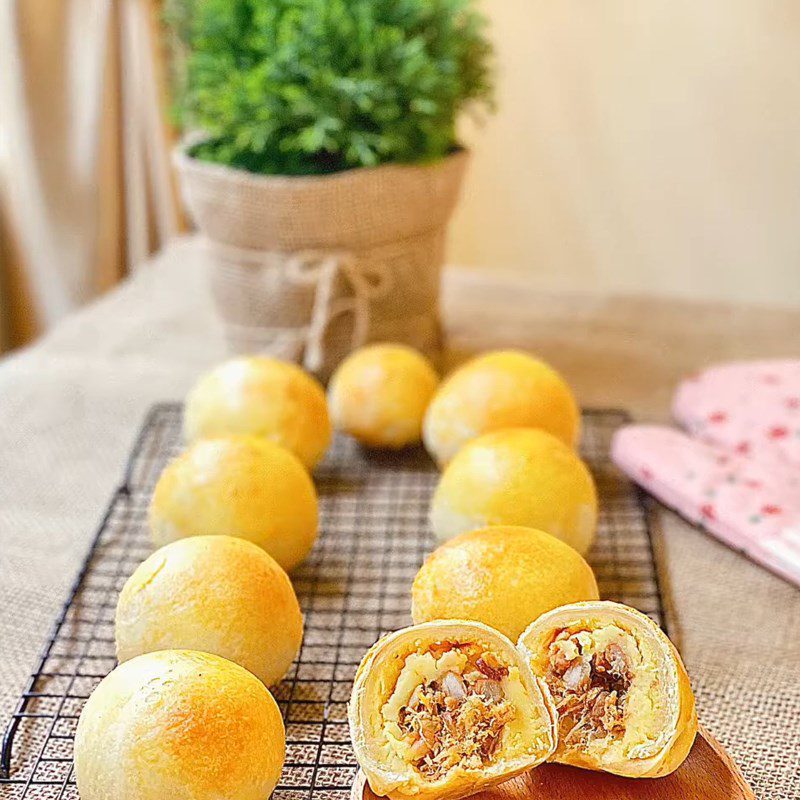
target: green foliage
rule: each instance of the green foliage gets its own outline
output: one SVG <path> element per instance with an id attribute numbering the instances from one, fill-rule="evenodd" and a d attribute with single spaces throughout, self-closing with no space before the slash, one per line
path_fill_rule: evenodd
<path id="1" fill-rule="evenodd" d="M 194 148 L 193 156 L 263 174 L 315 174 L 391 162 L 423 162 L 439 158 L 456 148 L 456 116 L 471 103 L 491 107 L 490 45 L 485 36 L 485 21 L 469 0 L 167 0 L 167 20 L 186 57 L 179 76 L 177 116 L 184 128 L 202 130 L 208 138 Z"/>

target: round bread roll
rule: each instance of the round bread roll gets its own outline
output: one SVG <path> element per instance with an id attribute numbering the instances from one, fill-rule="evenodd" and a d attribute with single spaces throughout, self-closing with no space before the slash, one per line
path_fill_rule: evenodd
<path id="1" fill-rule="evenodd" d="M 81 800 L 214 800 L 265 800 L 279 781 L 285 752 L 284 727 L 277 704 L 263 684 L 243 668 L 218 656 L 192 651 L 170 650 L 144 655 L 118 666 L 99 684 L 86 703 L 77 726 L 74 747 L 75 773 Z"/>
<path id="2" fill-rule="evenodd" d="M 433 498 L 430 517 L 432 527 L 439 540 L 447 540 L 461 533 L 490 525 L 518 525 L 544 530 L 585 555 L 591 545 L 596 531 L 598 510 L 596 489 L 590 471 L 573 450 L 548 432 L 532 428 L 517 428 L 491 432 L 469 442 L 456 454 L 443 473 Z"/>
<path id="3" fill-rule="evenodd" d="M 484 622 L 515 641 L 531 622 L 547 611 L 566 603 L 598 599 L 598 589 L 592 569 L 574 549 L 545 532 L 520 526 L 494 526 L 462 534 L 442 545 L 429 556 L 415 577 L 412 588 L 412 615 L 414 623 L 448 619 L 462 619 Z"/>
<path id="4" fill-rule="evenodd" d="M 383 448 L 402 448 L 420 441 L 425 410 L 438 384 L 438 375 L 428 359 L 410 347 L 397 344 L 379 344 L 360 348 L 342 362 L 332 377 L 328 392 L 329 407 L 334 426 L 348 433 L 367 446 Z"/>
<path id="5" fill-rule="evenodd" d="M 204 535 L 229 535 L 249 540 L 263 548 L 287 571 L 302 561 L 313 546 L 317 534 L 318 514 L 316 491 L 309 476 L 298 459 L 287 450 L 266 440 L 253 437 L 229 437 L 198 442 L 169 464 L 162 473 L 155 488 L 150 507 L 149 520 L 154 542 L 158 547 L 184 537 Z"/>
<path id="6" fill-rule="evenodd" d="M 229 435 L 252 435 L 269 439 L 294 453 L 308 469 L 312 469 L 323 456 L 330 442 L 331 428 L 324 391 L 320 383 L 296 365 L 264 356 L 235 358 L 220 365 L 200 378 L 187 397 L 184 420 L 184 436 L 188 442 Z"/>
<path id="7" fill-rule="evenodd" d="M 544 429 L 572 447 L 578 442 L 580 427 L 580 411 L 569 387 L 560 375 L 544 362 L 519 351 L 497 351 L 485 354 L 470 361 L 454 372 L 444 381 L 428 407 L 423 426 L 423 437 L 426 448 L 440 466 L 446 465 L 465 442 L 487 432 L 504 428 L 531 427 Z"/>
<path id="8" fill-rule="evenodd" d="M 127 581 L 118 600 L 115 622 L 115 635 L 118 661 L 123 662 L 141 654 L 166 649 L 192 649 L 219 655 L 244 667 L 268 685 L 276 684 L 284 677 L 300 648 L 303 627 L 301 611 L 292 585 L 283 569 L 262 549 L 247 541 L 227 536 L 201 536 L 176 541 L 156 551 L 139 566 Z"/>

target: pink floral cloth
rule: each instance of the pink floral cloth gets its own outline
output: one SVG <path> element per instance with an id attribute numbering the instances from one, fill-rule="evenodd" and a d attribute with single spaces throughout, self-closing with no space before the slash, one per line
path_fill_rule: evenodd
<path id="1" fill-rule="evenodd" d="M 760 564 L 800 586 L 800 360 L 726 364 L 712 368 L 684 381 L 676 392 L 673 409 L 676 418 L 689 434 L 664 426 L 631 425 L 619 430 L 612 445 L 612 459 L 627 475 L 668 506 Z"/>

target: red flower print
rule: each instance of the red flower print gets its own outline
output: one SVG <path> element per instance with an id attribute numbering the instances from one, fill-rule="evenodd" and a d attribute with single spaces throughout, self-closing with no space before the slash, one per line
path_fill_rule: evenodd
<path id="1" fill-rule="evenodd" d="M 788 429 L 784 426 L 773 426 L 768 432 L 768 437 L 775 440 L 780 439 L 786 438 L 789 433 Z"/>
<path id="2" fill-rule="evenodd" d="M 796 410 L 800 409 L 800 397 L 790 397 L 786 399 L 786 406 L 791 410 Z"/>
<path id="3" fill-rule="evenodd" d="M 728 419 L 727 413 L 721 411 L 717 411 L 709 414 L 708 420 L 710 423 L 717 424 L 725 423 Z"/>
<path id="4" fill-rule="evenodd" d="M 752 479 L 749 479 L 744 482 L 746 487 L 753 489 L 760 489 L 763 485 L 761 481 L 756 480 Z"/>
<path id="5" fill-rule="evenodd" d="M 735 450 L 737 454 L 746 455 L 750 453 L 751 447 L 750 443 L 746 441 L 742 441 L 736 446 Z"/>
<path id="6" fill-rule="evenodd" d="M 705 519 L 710 520 L 716 520 L 716 513 L 713 505 L 709 504 L 704 504 L 700 509 L 701 516 Z"/>
<path id="7" fill-rule="evenodd" d="M 778 385 L 781 381 L 779 376 L 774 374 L 765 374 L 762 378 L 763 383 L 770 385 Z"/>
<path id="8" fill-rule="evenodd" d="M 718 465 L 723 466 L 729 463 L 729 456 L 725 455 L 721 455 L 717 457 L 716 462 Z"/>
<path id="9" fill-rule="evenodd" d="M 647 467 L 641 467 L 641 474 L 642 478 L 649 481 L 653 479 L 654 476 L 652 470 Z"/>
<path id="10" fill-rule="evenodd" d="M 782 513 L 782 509 L 780 506 L 768 504 L 761 507 L 761 513 L 765 515 L 777 515 Z"/>

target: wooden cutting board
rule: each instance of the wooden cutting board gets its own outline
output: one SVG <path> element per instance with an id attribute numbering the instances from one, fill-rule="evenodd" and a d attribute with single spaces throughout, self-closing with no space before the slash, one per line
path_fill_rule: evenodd
<path id="1" fill-rule="evenodd" d="M 631 779 L 554 764 L 544 765 L 491 789 L 482 791 L 473 796 L 474 800 L 755 800 L 755 796 L 737 767 L 721 745 L 702 727 L 688 758 L 675 773 L 660 779 Z M 363 775 L 359 770 L 352 791 L 352 800 L 376 800 L 376 796 L 366 783 Z"/>

